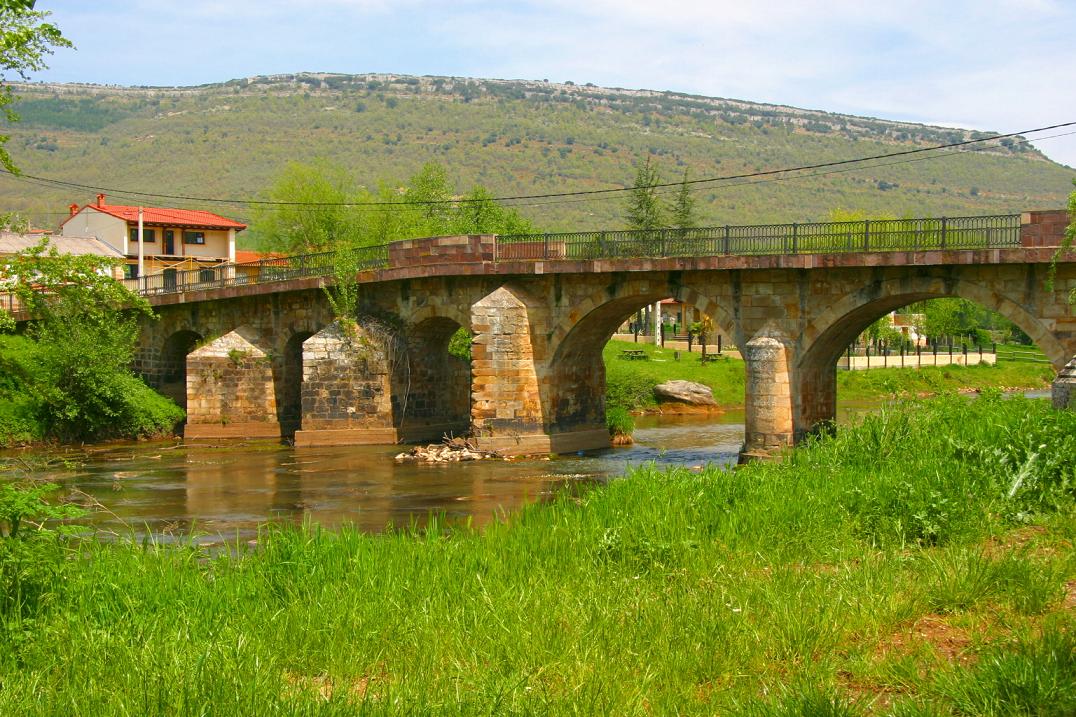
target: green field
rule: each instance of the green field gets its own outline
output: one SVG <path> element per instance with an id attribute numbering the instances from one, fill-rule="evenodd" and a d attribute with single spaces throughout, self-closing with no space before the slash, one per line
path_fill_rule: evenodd
<path id="1" fill-rule="evenodd" d="M 744 367 L 741 359 L 725 357 L 702 364 L 697 348 L 694 354 L 680 351 L 678 361 L 673 350 L 656 347 L 652 344 L 615 341 L 609 341 L 603 352 L 606 368 L 607 404 L 635 410 L 656 407 L 652 388 L 662 382 L 673 379 L 691 380 L 710 386 L 718 403 L 727 407 L 743 406 L 744 401 Z M 838 373 L 838 399 L 846 401 L 880 400 L 898 397 L 913 397 L 952 391 L 993 389 L 1046 389 L 1056 374 L 1050 364 L 1004 361 L 998 365 L 931 367 L 913 369 L 887 368 Z M 625 360 L 619 357 L 623 349 L 643 349 L 649 360 Z"/>
<path id="2" fill-rule="evenodd" d="M 976 402 L 953 396 L 880 412 L 833 438 L 798 449 L 783 463 L 757 463 L 737 471 L 644 468 L 606 486 L 533 506 L 482 531 L 437 526 L 371 537 L 354 530 L 266 529 L 255 547 L 236 545 L 234 554 L 148 543 L 62 542 L 23 530 L 26 539 L 0 538 L 0 714 L 11 715 L 533 715 L 1070 715 L 1076 712 L 1076 508 L 1076 413 L 1053 411 L 1045 402 L 986 395 Z"/>

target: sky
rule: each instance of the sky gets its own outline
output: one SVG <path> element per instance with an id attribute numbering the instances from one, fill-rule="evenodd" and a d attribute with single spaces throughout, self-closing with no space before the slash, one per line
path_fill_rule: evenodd
<path id="1" fill-rule="evenodd" d="M 56 51 L 48 70 L 34 74 L 32 80 L 133 85 L 194 85 L 264 74 L 301 72 L 388 73 L 589 82 L 602 86 L 667 90 L 988 131 L 1011 132 L 1076 120 L 1076 0 L 826 0 L 659 0 L 221 0 L 37 0 L 78 49 Z M 1040 140 L 1034 144 L 1056 161 L 1076 168 L 1076 134 Z M 1076 131 L 1076 126 L 1042 135 Z"/>

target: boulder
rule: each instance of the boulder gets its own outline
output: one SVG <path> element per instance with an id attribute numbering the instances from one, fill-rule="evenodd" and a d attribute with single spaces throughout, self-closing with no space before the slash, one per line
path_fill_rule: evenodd
<path id="1" fill-rule="evenodd" d="M 704 384 L 683 380 L 669 380 L 654 387 L 654 394 L 659 402 L 672 402 L 698 406 L 718 406 L 712 395 L 712 389 Z"/>

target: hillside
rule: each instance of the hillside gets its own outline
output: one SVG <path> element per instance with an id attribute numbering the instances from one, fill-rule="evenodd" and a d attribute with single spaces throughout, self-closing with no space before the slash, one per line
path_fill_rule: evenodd
<path id="1" fill-rule="evenodd" d="M 15 86 L 21 122 L 11 126 L 10 151 L 23 172 L 79 183 L 169 194 L 235 198 L 257 197 L 286 162 L 328 157 L 349 167 L 361 183 L 403 179 L 431 160 L 444 164 L 463 190 L 477 181 L 498 194 L 528 194 L 623 186 L 633 179 L 632 163 L 649 154 L 667 181 L 677 181 L 687 168 L 693 177 L 719 176 L 877 154 L 971 138 L 973 132 L 717 98 L 544 82 L 374 75 L 297 74 L 250 78 L 197 87 L 172 88 L 29 84 Z M 1062 206 L 1076 171 L 1051 162 L 1027 144 L 1006 141 L 1006 147 L 793 180 L 708 188 L 696 193 L 702 224 L 818 220 L 835 208 L 908 215 L 972 214 Z M 6 177 L 0 183 L 0 211 L 21 211 L 43 226 L 59 223 L 69 202 L 90 202 L 93 192 L 39 185 Z M 620 227 L 622 199 L 524 205 L 520 210 L 544 229 Z M 217 211 L 243 220 L 250 217 L 246 206 L 217 206 Z M 129 200 L 113 192 L 114 202 Z"/>

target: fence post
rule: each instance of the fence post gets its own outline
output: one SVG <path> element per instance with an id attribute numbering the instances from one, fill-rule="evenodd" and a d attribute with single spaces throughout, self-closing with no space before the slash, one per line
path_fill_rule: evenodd
<path id="1" fill-rule="evenodd" d="M 940 248 L 944 250 L 946 248 L 947 238 L 947 218 L 943 216 L 941 219 L 941 227 Z"/>
<path id="2" fill-rule="evenodd" d="M 659 321 L 660 344 L 662 348 L 664 348 L 665 342 L 665 325 L 663 321 Z"/>
<path id="3" fill-rule="evenodd" d="M 724 228 L 724 254 L 726 255 L 730 254 L 730 227 L 726 224 Z"/>
<path id="4" fill-rule="evenodd" d="M 870 220 L 865 218 L 864 223 L 864 252 L 869 251 L 870 239 Z"/>
<path id="5" fill-rule="evenodd" d="M 722 336 L 719 332 L 717 339 L 717 353 L 720 355 L 722 352 Z"/>
<path id="6" fill-rule="evenodd" d="M 798 224 L 793 222 L 792 227 L 792 254 L 798 254 Z"/>

